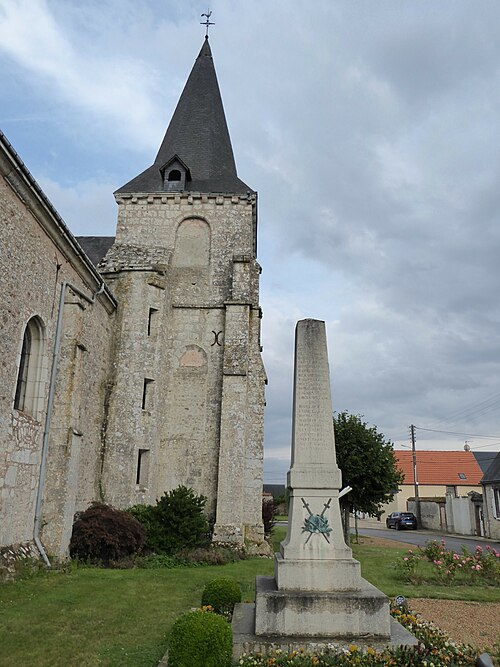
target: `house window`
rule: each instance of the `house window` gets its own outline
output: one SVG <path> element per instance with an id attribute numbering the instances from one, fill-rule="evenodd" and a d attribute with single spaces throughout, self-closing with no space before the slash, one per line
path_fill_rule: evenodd
<path id="1" fill-rule="evenodd" d="M 136 484 L 142 487 L 146 487 L 147 485 L 148 474 L 149 456 L 149 450 L 145 449 L 139 449 L 138 452 L 137 466 L 136 477 Z"/>
<path id="2" fill-rule="evenodd" d="M 43 326 L 39 318 L 33 317 L 28 322 L 24 332 L 16 385 L 14 404 L 14 408 L 35 416 L 41 395 L 40 387 L 41 383 L 43 335 Z"/>
<path id="3" fill-rule="evenodd" d="M 492 490 L 492 496 L 493 514 L 496 519 L 500 519 L 500 487 L 493 487 Z"/>
<path id="4" fill-rule="evenodd" d="M 466 474 L 462 472 L 458 473 L 459 478 L 462 480 L 466 480 L 467 478 Z"/>
<path id="5" fill-rule="evenodd" d="M 177 182 L 181 180 L 181 173 L 179 170 L 175 169 L 169 172 L 168 177 L 168 181 L 177 181 Z"/>
<path id="6" fill-rule="evenodd" d="M 154 380 L 145 377 L 143 386 L 142 405 L 142 410 L 149 410 L 151 405 L 152 384 Z"/>

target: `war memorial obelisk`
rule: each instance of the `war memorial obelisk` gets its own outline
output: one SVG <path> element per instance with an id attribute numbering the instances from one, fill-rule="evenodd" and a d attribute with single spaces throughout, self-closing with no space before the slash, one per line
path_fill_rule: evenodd
<path id="1" fill-rule="evenodd" d="M 354 643 L 378 647 L 390 644 L 414 644 L 417 640 L 390 617 L 388 597 L 361 577 L 360 564 L 353 558 L 351 549 L 345 544 L 341 522 L 339 495 L 342 483 L 336 460 L 325 322 L 306 318 L 296 325 L 291 467 L 288 474 L 288 485 L 290 496 L 288 532 L 275 559 L 275 577 L 257 577 L 254 625 L 250 622 L 249 605 L 238 605 L 233 623 L 236 653 L 244 651 L 268 651 L 278 647 L 285 650 L 318 648 L 333 643 Z"/>

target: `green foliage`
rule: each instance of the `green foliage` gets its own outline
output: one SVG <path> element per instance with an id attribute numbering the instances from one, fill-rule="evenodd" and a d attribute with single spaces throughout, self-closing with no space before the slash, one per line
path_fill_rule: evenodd
<path id="1" fill-rule="evenodd" d="M 138 505 L 132 507 L 128 511 L 141 522 L 146 531 L 146 547 L 156 553 L 172 555 L 183 549 L 191 549 L 208 546 L 210 539 L 210 534 L 208 522 L 203 510 L 207 499 L 203 496 L 196 495 L 193 490 L 184 486 L 180 486 L 175 489 L 165 493 L 154 506 Z"/>
<path id="2" fill-rule="evenodd" d="M 413 584 L 417 584 L 421 582 L 422 578 L 419 574 L 419 567 L 421 563 L 421 554 L 409 548 L 408 552 L 395 562 L 395 569 L 399 572 L 403 579 Z"/>
<path id="3" fill-rule="evenodd" d="M 382 505 L 392 500 L 400 484 L 403 480 L 403 475 L 397 468 L 395 457 L 391 441 L 385 441 L 385 436 L 377 431 L 375 426 L 368 426 L 359 415 L 351 415 L 344 411 L 333 417 L 334 422 L 337 462 L 342 472 L 343 486 L 349 486 L 353 489 L 346 497 L 350 507 L 373 516 L 380 514 Z"/>
<path id="4" fill-rule="evenodd" d="M 73 527 L 69 549 L 71 557 L 108 566 L 115 562 L 139 552 L 144 545 L 145 532 L 141 523 L 128 513 L 103 504 L 95 502 L 84 512 L 77 514 Z"/>
<path id="5" fill-rule="evenodd" d="M 430 583 L 434 582 L 443 585 L 450 585 L 454 583 L 468 586 L 487 585 L 500 585 L 500 552 L 488 545 L 484 548 L 478 544 L 472 553 L 465 549 L 460 553 L 446 549 L 445 541 L 432 540 L 427 542 L 424 548 L 417 551 L 410 550 L 395 562 L 395 566 L 405 580 L 414 584 L 423 582 Z"/>
<path id="6" fill-rule="evenodd" d="M 166 554 L 157 554 L 153 553 L 145 556 L 140 556 L 135 559 L 134 564 L 137 567 L 143 569 L 159 569 L 163 568 L 167 569 L 171 569 L 184 567 L 184 564 L 174 557 Z"/>
<path id="7" fill-rule="evenodd" d="M 203 547 L 190 550 L 182 550 L 176 554 L 176 558 L 185 565 L 225 565 L 229 563 L 237 562 L 246 558 L 246 554 L 242 551 L 237 551 L 233 549 L 221 547 L 209 546 L 211 547 Z"/>
<path id="8" fill-rule="evenodd" d="M 424 556 L 430 561 L 432 562 L 439 559 L 445 552 L 445 541 L 438 542 L 437 540 L 428 540 L 425 545 L 425 546 L 421 551 Z"/>
<path id="9" fill-rule="evenodd" d="M 230 578 L 220 578 L 211 581 L 206 585 L 202 595 L 201 602 L 202 606 L 211 606 L 216 613 L 230 616 L 232 615 L 235 604 L 241 602 L 241 590 L 238 584 Z"/>
<path id="10" fill-rule="evenodd" d="M 180 616 L 173 625 L 169 642 L 169 667 L 230 667 L 232 654 L 232 638 L 231 627 L 226 619 L 210 611 L 203 609 L 199 609 Z"/>
<path id="11" fill-rule="evenodd" d="M 7 666 L 35 665 L 46 667 L 150 667 L 157 666 L 168 647 L 168 636 L 173 624 L 179 615 L 198 605 L 205 584 L 220 575 L 220 567 L 185 567 L 177 568 L 114 570 L 84 566 L 75 567 L 73 562 L 71 571 L 50 571 L 26 581 L 0 586 L 0 606 L 2 618 L 0 625 L 0 664 Z M 240 582 L 247 602 L 252 600 L 256 574 L 272 575 L 274 565 L 270 559 L 253 558 L 224 566 L 224 574 Z"/>
<path id="12" fill-rule="evenodd" d="M 262 516 L 264 528 L 264 532 L 266 536 L 270 535 L 275 524 L 275 502 L 273 498 L 269 498 L 265 497 L 262 501 Z"/>

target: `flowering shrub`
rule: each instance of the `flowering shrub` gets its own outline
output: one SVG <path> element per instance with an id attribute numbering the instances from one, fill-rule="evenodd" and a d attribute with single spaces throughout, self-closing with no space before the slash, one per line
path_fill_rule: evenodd
<path id="1" fill-rule="evenodd" d="M 484 578 L 492 580 L 492 583 L 500 583 L 500 552 L 488 545 L 483 549 L 479 544 L 476 548 L 473 558 L 475 562 L 474 570 L 481 573 Z"/>
<path id="2" fill-rule="evenodd" d="M 422 578 L 419 572 L 419 568 L 422 558 L 421 554 L 410 549 L 400 560 L 398 560 L 395 564 L 396 569 L 400 572 L 404 579 L 414 584 L 420 583 Z"/>
<path id="3" fill-rule="evenodd" d="M 456 580 L 463 585 L 483 583 L 494 585 L 500 583 L 500 552 L 488 545 L 484 548 L 478 544 L 472 553 L 465 549 L 460 553 L 446 550 L 445 542 L 429 541 L 423 549 L 419 549 L 416 553 L 411 549 L 400 559 L 395 564 L 397 570 L 402 574 L 403 578 L 412 583 L 432 582 L 437 581 L 442 584 L 449 584 Z M 427 577 L 423 574 L 421 565 L 423 561 L 428 561 L 432 567 L 426 569 Z"/>
<path id="4" fill-rule="evenodd" d="M 440 667 L 449 666 L 462 667 L 475 664 L 477 652 L 469 646 L 453 643 L 448 636 L 431 623 L 423 622 L 410 613 L 405 613 L 398 609 L 394 609 L 390 611 L 398 621 L 413 633 L 419 641 L 418 646 L 389 648 L 379 651 L 369 648 L 364 652 L 355 645 L 344 648 L 333 644 L 313 656 L 302 651 L 284 652 L 279 650 L 270 655 L 244 655 L 235 665 L 242 667 L 338 667 L 385 667 L 390 666 L 413 667 Z"/>
<path id="5" fill-rule="evenodd" d="M 421 551 L 430 562 L 433 562 L 440 559 L 446 552 L 445 541 L 438 542 L 437 540 L 429 540 Z"/>

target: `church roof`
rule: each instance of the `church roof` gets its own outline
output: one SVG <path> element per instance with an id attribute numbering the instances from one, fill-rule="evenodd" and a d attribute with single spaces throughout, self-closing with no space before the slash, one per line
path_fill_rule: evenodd
<path id="1" fill-rule="evenodd" d="M 252 191 L 245 183 L 238 178 L 227 124 L 208 38 L 204 42 L 187 81 L 153 165 L 118 190 L 117 193 L 148 192 L 156 192 L 164 190 L 162 170 L 176 156 L 190 170 L 183 189 L 196 192 L 242 194 Z"/>
<path id="2" fill-rule="evenodd" d="M 83 249 L 87 256 L 96 267 L 99 264 L 115 241 L 115 236 L 105 236 L 101 237 L 93 236 L 77 236 L 76 238 L 80 245 Z"/>

